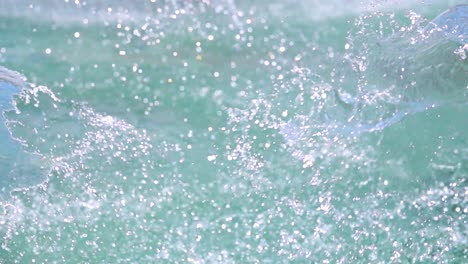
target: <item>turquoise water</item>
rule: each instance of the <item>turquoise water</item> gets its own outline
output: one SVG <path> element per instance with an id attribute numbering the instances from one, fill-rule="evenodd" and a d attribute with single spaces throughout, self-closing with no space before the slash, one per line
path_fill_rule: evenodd
<path id="1" fill-rule="evenodd" d="M 468 81 L 467 48 L 462 27 L 441 27 L 439 14 L 464 1 L 326 1 L 149 1 L 43 1 L 33 4 L 25 0 L 0 2 L 0 102 L 3 114 L 0 119 L 0 263 L 386 263 L 467 263 L 468 165 Z"/>

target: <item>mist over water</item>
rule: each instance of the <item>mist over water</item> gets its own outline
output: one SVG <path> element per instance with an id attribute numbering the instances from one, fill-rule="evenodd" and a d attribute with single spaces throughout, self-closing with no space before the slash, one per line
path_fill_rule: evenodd
<path id="1" fill-rule="evenodd" d="M 337 263 L 463 263 L 467 261 L 468 165 L 468 100 L 467 47 L 459 27 L 443 28 L 439 14 L 464 1 L 326 1 L 157 1 L 42 1 L 38 3 L 20 0 L 0 2 L 0 64 L 6 68 L 0 76 L 0 194 L 0 263 Z"/>

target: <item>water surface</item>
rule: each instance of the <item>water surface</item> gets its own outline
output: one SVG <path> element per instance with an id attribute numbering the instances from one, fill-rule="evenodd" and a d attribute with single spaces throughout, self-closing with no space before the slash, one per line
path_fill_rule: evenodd
<path id="1" fill-rule="evenodd" d="M 43 1 L 37 3 L 21 0 L 0 2 L 0 64 L 17 77 L 0 79 L 0 103 L 3 107 L 0 122 L 1 201 L 0 206 L 0 263 L 319 263 L 466 263 L 467 249 L 468 100 L 468 80 L 465 38 L 453 38 L 453 29 L 431 31 L 440 14 L 463 1 L 326 1 L 197 1 Z M 20 156 L 24 165 L 34 170 L 35 174 L 11 169 Z"/>

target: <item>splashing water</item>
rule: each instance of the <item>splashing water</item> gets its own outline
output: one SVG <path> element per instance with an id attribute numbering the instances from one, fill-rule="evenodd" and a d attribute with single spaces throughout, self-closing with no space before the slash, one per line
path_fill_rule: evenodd
<path id="1" fill-rule="evenodd" d="M 443 36 L 462 45 L 468 44 L 468 5 L 458 5 L 447 10 L 430 22 L 430 24 L 424 29 L 424 33 L 428 35 L 433 35 L 437 32 L 442 32 Z"/>
<path id="2" fill-rule="evenodd" d="M 345 120 L 325 114 L 323 119 L 316 123 L 299 121 L 303 123 L 302 128 L 295 124 L 293 120 L 281 125 L 281 131 L 289 146 L 299 139 L 300 130 L 321 130 L 332 135 L 355 136 L 364 133 L 381 131 L 390 126 L 396 124 L 406 117 L 448 105 L 456 105 L 463 108 L 467 101 L 466 78 L 467 69 L 464 54 L 467 33 L 464 27 L 468 5 L 460 5 L 446 11 L 431 22 L 417 22 L 418 15 L 413 12 L 411 25 L 407 27 L 400 27 L 399 32 L 395 32 L 389 37 L 380 37 L 373 34 L 365 33 L 363 41 L 356 37 L 352 39 L 356 47 L 352 48 L 347 43 L 346 50 L 352 49 L 343 57 L 350 62 L 354 71 L 358 72 L 359 79 L 357 83 L 344 81 L 336 88 L 332 89 L 333 108 L 342 107 L 349 110 L 348 114 L 343 116 Z M 374 44 L 369 44 L 369 36 L 374 36 L 378 41 Z M 375 59 L 369 59 L 370 52 L 379 54 Z M 456 51 L 457 42 L 463 46 L 457 51 L 462 51 L 463 55 Z M 440 77 L 432 76 L 436 71 Z M 390 57 L 398 52 L 398 57 Z M 375 107 L 384 109 L 376 111 Z M 325 99 L 327 94 L 321 94 Z M 356 91 L 354 85 L 359 86 Z M 393 14 L 389 17 L 393 20 Z"/>
<path id="3" fill-rule="evenodd" d="M 4 116 L 6 111 L 14 110 L 13 100 L 13 96 L 17 96 L 21 92 L 21 88 L 25 85 L 20 75 L 4 68 L 0 67 L 0 147 L 0 198 L 4 199 L 8 197 L 10 192 L 16 188 L 31 186 L 42 182 L 45 178 L 45 169 L 40 163 L 40 157 L 29 153 L 25 152 L 20 142 L 16 139 L 12 137 L 9 130 Z"/>
<path id="4" fill-rule="evenodd" d="M 0 1 L 0 64 L 25 76 L 0 67 L 0 191 L 0 263 L 423 263 L 467 263 L 468 169 L 466 23 L 466 5 L 461 1 L 369 1 L 278 1 L 104 1 Z"/>

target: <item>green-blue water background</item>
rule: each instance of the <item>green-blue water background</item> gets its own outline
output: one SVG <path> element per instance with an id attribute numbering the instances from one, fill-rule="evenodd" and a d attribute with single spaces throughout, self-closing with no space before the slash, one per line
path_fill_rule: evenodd
<path id="1" fill-rule="evenodd" d="M 253 1 L 135 1 L 68 2 L 51 0 L 32 5 L 27 1 L 7 1 L 0 3 L 0 64 L 26 76 L 31 84 L 15 101 L 18 110 L 6 113 L 12 135 L 23 142 L 25 151 L 39 154 L 50 170 L 43 185 L 14 191 L 11 197 L 0 203 L 0 263 L 183 263 L 462 263 L 467 261 L 468 124 L 466 59 L 455 52 L 461 45 L 448 41 L 418 42 L 419 31 L 435 16 L 458 2 L 434 1 L 379 1 L 362 4 L 357 1 Z M 406 117 L 380 131 L 352 133 L 361 124 L 373 125 L 407 109 L 407 105 L 424 105 L 424 111 L 409 111 Z M 343 101 L 345 95 L 361 100 L 357 106 Z M 334 124 L 350 124 L 344 131 L 333 130 Z"/>

